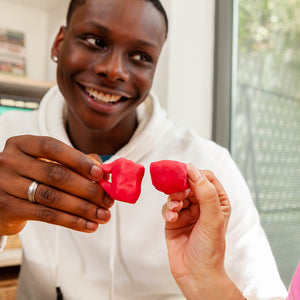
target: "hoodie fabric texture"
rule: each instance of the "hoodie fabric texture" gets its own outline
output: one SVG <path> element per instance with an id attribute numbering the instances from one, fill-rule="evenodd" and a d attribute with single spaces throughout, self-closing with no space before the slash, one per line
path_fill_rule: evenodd
<path id="1" fill-rule="evenodd" d="M 170 121 L 154 95 L 150 95 L 138 108 L 138 128 L 128 143 L 107 161 L 108 163 L 122 157 L 144 165 L 146 170 L 142 185 L 142 194 L 135 205 L 116 201 L 112 209 L 112 218 L 108 224 L 100 226 L 96 232 L 91 234 L 83 233 L 44 223 L 30 221 L 20 234 L 23 250 L 23 260 L 19 279 L 18 300 L 56 299 L 56 286 L 60 286 L 65 300 L 98 299 L 163 300 L 184 299 L 174 280 L 170 271 L 164 234 L 164 221 L 160 211 L 167 198 L 152 186 L 149 169 L 150 162 L 168 159 L 187 163 L 191 162 L 200 169 L 207 169 L 213 171 L 224 187 L 232 204 L 232 213 L 226 237 L 227 246 L 225 260 L 226 272 L 249 300 L 283 299 L 288 295 L 281 280 L 268 242 L 260 223 L 258 213 L 254 205 L 245 181 L 227 150 L 210 141 L 203 139 L 190 129 L 176 126 Z M 65 127 L 65 117 L 64 100 L 57 87 L 53 87 L 43 98 L 39 110 L 30 112 L 10 111 L 0 116 L 0 150 L 1 152 L 8 137 L 25 134 L 48 136 L 58 139 L 71 146 Z M 0 246 L 5 244 L 5 237 L 1 238 Z"/>

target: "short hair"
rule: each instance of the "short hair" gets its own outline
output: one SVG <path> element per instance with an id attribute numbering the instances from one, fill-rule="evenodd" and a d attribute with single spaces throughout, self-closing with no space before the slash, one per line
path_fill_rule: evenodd
<path id="1" fill-rule="evenodd" d="M 70 24 L 74 11 L 80 6 L 85 4 L 87 0 L 70 0 L 69 7 L 67 12 L 67 16 L 66 23 L 67 21 L 67 26 Z M 169 26 L 168 21 L 168 17 L 166 12 L 160 0 L 145 0 L 143 1 L 151 2 L 156 9 L 163 15 L 165 21 L 166 29 L 166 39 L 168 34 L 168 28 Z"/>

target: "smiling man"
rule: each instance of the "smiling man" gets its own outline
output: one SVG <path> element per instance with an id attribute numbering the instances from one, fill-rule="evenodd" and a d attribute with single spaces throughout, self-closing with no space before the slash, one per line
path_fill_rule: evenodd
<path id="1" fill-rule="evenodd" d="M 19 279 L 18 300 L 61 299 L 128 299 L 132 300 L 183 299 L 185 294 L 190 299 L 223 299 L 282 299 L 287 293 L 280 279 L 268 242 L 260 224 L 258 215 L 245 182 L 228 152 L 217 145 L 200 137 L 190 129 L 176 126 L 169 120 L 154 94 L 150 92 L 158 60 L 168 32 L 168 20 L 159 0 L 71 0 L 66 26 L 61 27 L 55 39 L 51 54 L 57 65 L 57 84 L 43 98 L 38 112 L 8 112 L 0 115 L 0 244 L 4 247 L 6 235 L 19 234 L 22 242 L 24 255 Z M 204 172 L 205 186 L 197 169 L 187 168 L 194 194 L 183 192 L 183 213 L 176 212 L 179 221 L 171 224 L 161 216 L 161 209 L 166 196 L 153 188 L 149 172 L 145 172 L 139 201 L 134 205 L 112 200 L 97 182 L 104 178 L 100 157 L 110 163 L 124 157 L 142 165 L 148 170 L 152 161 L 173 160 L 192 164 L 199 169 L 211 170 L 215 174 Z M 216 176 L 227 192 L 225 211 L 221 211 L 218 198 L 214 198 L 213 210 L 206 214 L 202 194 L 206 187 L 218 186 Z M 201 258 L 200 271 L 194 265 L 190 256 L 181 255 L 191 237 L 193 241 L 192 257 Z M 196 273 L 197 281 L 183 280 L 192 276 L 186 273 L 186 269 Z M 229 224 L 230 202 L 233 207 Z M 192 215 L 187 214 L 193 206 Z M 191 233 L 195 229 L 199 235 Z M 164 234 L 166 229 L 167 246 Z M 201 226 L 197 228 L 199 218 Z M 173 274 L 181 289 L 176 284 Z"/>
<path id="2" fill-rule="evenodd" d="M 166 37 L 166 23 L 162 14 L 156 9 L 151 1 L 124 1 L 108 0 L 106 1 L 89 1 L 75 9 L 66 27 L 61 28 L 53 46 L 52 55 L 58 58 L 57 76 L 60 89 L 67 102 L 68 112 L 68 125 L 70 136 L 74 145 L 82 151 L 106 154 L 112 154 L 126 144 L 135 131 L 137 124 L 136 108 L 147 96 L 151 87 L 158 59 Z"/>

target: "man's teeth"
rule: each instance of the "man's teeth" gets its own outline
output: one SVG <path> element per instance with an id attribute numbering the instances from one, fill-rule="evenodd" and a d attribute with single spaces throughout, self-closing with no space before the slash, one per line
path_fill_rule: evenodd
<path id="1" fill-rule="evenodd" d="M 96 101 L 108 103 L 114 103 L 118 101 L 122 98 L 122 96 L 110 94 L 105 94 L 94 89 L 90 88 L 86 88 L 87 93 L 95 99 Z"/>

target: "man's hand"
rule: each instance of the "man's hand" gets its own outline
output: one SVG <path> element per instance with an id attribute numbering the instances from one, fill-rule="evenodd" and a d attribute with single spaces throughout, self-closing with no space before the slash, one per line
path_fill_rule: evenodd
<path id="1" fill-rule="evenodd" d="M 53 138 L 26 135 L 10 138 L 7 142 L 4 149 L 0 154 L 0 235 L 9 235 L 16 234 L 22 230 L 28 220 L 34 220 L 58 225 L 84 232 L 94 232 L 100 224 L 108 223 L 110 216 L 109 208 L 113 205 L 113 201 L 96 182 L 102 178 L 103 174 L 100 164 L 86 155 Z M 30 185 L 34 181 L 39 183 L 34 196 L 35 200 L 34 204 L 28 201 L 27 192 Z"/>

